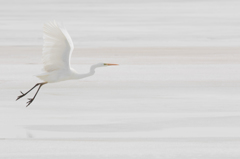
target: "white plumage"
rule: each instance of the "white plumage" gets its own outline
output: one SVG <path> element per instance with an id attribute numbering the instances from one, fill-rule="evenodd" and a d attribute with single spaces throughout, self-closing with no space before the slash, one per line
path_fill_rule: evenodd
<path id="1" fill-rule="evenodd" d="M 20 96 L 18 96 L 17 100 L 23 97 L 36 87 L 39 86 L 39 87 L 33 98 L 29 98 L 29 101 L 27 102 L 27 106 L 31 104 L 35 98 L 38 92 L 43 85 L 49 83 L 57 82 L 67 80 L 84 78 L 90 76 L 94 74 L 97 67 L 116 65 L 118 64 L 115 64 L 99 63 L 91 66 L 89 72 L 85 74 L 78 74 L 72 67 L 71 69 L 70 61 L 72 52 L 74 48 L 72 40 L 66 29 L 61 25 L 55 21 L 45 23 L 43 27 L 43 41 L 44 39 L 42 56 L 43 66 L 44 73 L 37 75 L 38 78 L 44 81 L 45 82 L 39 83 L 38 83 L 26 93 L 22 93 L 22 91 Z"/>
<path id="2" fill-rule="evenodd" d="M 43 56 L 42 58 L 44 66 L 44 71 L 49 72 L 59 69 L 63 69 L 70 68 L 70 60 L 72 52 L 74 48 L 72 40 L 66 29 L 55 21 L 51 22 L 49 22 L 44 24 L 43 29 L 43 41 L 44 39 L 43 48 Z"/>
<path id="3" fill-rule="evenodd" d="M 56 82 L 69 79 L 72 74 L 70 73 L 72 72 L 77 73 L 71 68 L 70 63 L 71 55 L 74 48 L 74 46 L 71 38 L 69 34 L 65 28 L 61 25 L 55 21 L 45 23 L 43 27 L 43 41 L 44 39 L 42 54 L 42 61 L 44 66 L 43 67 L 44 73 L 37 75 L 37 77 L 46 82 Z"/>

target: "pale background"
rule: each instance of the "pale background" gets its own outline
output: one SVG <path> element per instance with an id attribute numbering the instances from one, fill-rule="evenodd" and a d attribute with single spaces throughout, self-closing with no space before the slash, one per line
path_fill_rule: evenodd
<path id="1" fill-rule="evenodd" d="M 240 158 L 240 91 L 239 87 L 240 77 L 240 30 L 240 0 L 210 0 L 206 1 L 194 0 L 146 0 L 84 1 L 80 0 L 70 1 L 32 1 L 28 0 L 18 1 L 0 1 L 0 128 L 0 158 L 30 158 L 83 158 L 87 159 L 94 158 L 141 158 L 145 159 L 158 158 L 206 158 Z M 100 62 L 119 63 L 118 67 L 99 68 L 94 76 L 77 81 L 68 81 L 54 84 L 44 85 L 36 99 L 27 109 L 25 106 L 28 98 L 32 97 L 33 93 L 16 102 L 20 90 L 24 92 L 40 81 L 34 75 L 41 73 L 41 61 L 42 29 L 43 23 L 54 19 L 63 23 L 71 36 L 75 45 L 72 60 L 72 65 L 78 72 L 86 73 L 91 65 Z"/>

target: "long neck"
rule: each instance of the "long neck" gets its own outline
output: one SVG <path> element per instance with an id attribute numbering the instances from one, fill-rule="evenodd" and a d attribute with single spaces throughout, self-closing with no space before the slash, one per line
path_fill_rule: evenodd
<path id="1" fill-rule="evenodd" d="M 96 65 L 92 65 L 90 68 L 90 71 L 88 73 L 84 74 L 77 74 L 77 79 L 79 79 L 91 76 L 95 73 L 95 69 L 100 66 L 97 65 L 99 64 L 94 64 Z"/>

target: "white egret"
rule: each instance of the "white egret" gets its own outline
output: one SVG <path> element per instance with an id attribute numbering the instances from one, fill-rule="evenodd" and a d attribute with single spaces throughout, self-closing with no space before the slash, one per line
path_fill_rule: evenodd
<path id="1" fill-rule="evenodd" d="M 84 74 L 80 74 L 78 73 L 71 67 L 70 62 L 71 55 L 74 48 L 72 40 L 66 29 L 61 25 L 55 21 L 45 23 L 43 27 L 43 37 L 44 41 L 43 46 L 42 59 L 44 67 L 43 69 L 44 71 L 45 72 L 36 76 L 43 81 L 45 82 L 39 83 L 38 83 L 28 91 L 26 93 L 22 93 L 20 90 L 21 94 L 16 100 L 17 100 L 25 96 L 26 95 L 36 87 L 39 86 L 38 89 L 33 98 L 28 98 L 27 106 L 28 106 L 32 103 L 39 91 L 42 86 L 48 83 L 60 82 L 61 81 L 77 79 L 81 79 L 92 75 L 95 73 L 95 69 L 99 67 L 110 66 L 118 65 L 119 64 L 99 63 L 91 66 L 90 69 L 89 73 Z"/>

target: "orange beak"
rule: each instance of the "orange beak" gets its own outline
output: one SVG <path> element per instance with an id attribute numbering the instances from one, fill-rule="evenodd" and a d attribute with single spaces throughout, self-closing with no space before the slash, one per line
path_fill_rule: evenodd
<path id="1" fill-rule="evenodd" d="M 106 63 L 103 65 L 112 66 L 117 66 L 119 64 L 112 64 Z"/>

